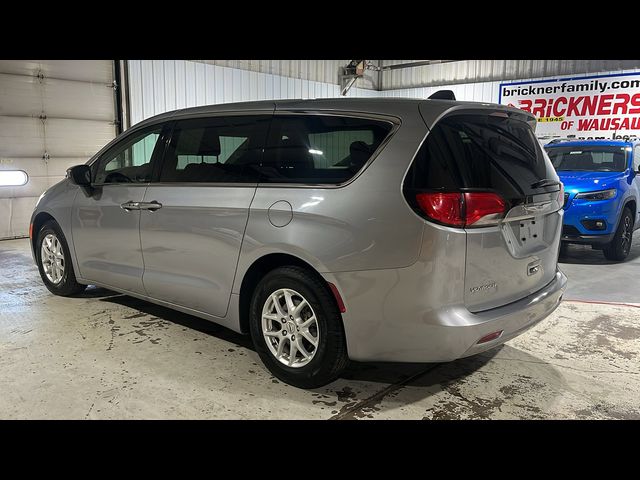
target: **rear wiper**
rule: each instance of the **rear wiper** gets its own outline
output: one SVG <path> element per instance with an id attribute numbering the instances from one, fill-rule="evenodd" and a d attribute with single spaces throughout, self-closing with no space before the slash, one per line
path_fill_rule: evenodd
<path id="1" fill-rule="evenodd" d="M 558 185 L 556 186 L 561 186 L 561 182 L 555 180 L 549 179 L 543 179 L 541 180 L 536 182 L 532 184 L 531 183 L 531 188 L 539 188 Z"/>

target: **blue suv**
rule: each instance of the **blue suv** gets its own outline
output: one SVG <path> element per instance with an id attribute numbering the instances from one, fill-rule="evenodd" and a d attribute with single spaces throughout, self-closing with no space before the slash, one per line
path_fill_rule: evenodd
<path id="1" fill-rule="evenodd" d="M 601 249 L 607 259 L 619 261 L 624 260 L 629 254 L 633 232 L 640 224 L 638 216 L 638 207 L 640 203 L 640 141 L 594 140 L 575 140 L 571 141 L 555 141 L 544 146 L 564 186 L 564 220 L 562 238 L 564 243 L 590 244 L 595 249 Z"/>

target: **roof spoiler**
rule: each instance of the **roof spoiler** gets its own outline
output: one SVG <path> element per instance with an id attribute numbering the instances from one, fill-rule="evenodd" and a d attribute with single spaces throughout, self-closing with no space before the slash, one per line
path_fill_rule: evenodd
<path id="1" fill-rule="evenodd" d="M 438 90 L 430 96 L 429 95 L 428 99 L 447 100 L 456 100 L 455 93 L 451 90 Z"/>

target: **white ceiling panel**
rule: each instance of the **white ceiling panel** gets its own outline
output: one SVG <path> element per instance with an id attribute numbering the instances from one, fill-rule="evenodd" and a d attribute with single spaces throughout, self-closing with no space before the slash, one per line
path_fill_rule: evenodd
<path id="1" fill-rule="evenodd" d="M 114 121 L 113 89 L 107 87 L 103 84 L 48 79 L 41 82 L 38 78 L 16 75 L 0 74 L 0 115 L 31 116 L 38 117 L 43 114 L 50 117 Z"/>
<path id="2" fill-rule="evenodd" d="M 25 157 L 42 157 L 45 150 L 44 145 L 44 129 L 42 121 L 37 118 L 18 117 L 0 116 L 0 158 Z"/>
<path id="3" fill-rule="evenodd" d="M 37 76 L 40 71 L 45 77 L 89 82 L 104 83 L 113 83 L 113 62 L 110 60 L 0 60 L 0 73 L 7 73 L 19 75 Z"/>
<path id="4" fill-rule="evenodd" d="M 47 189 L 49 185 L 49 181 L 47 176 L 39 176 L 37 177 L 29 176 L 27 184 L 23 186 L 9 187 L 0 187 L 0 198 L 36 197 L 40 196 L 43 191 Z"/>
<path id="5" fill-rule="evenodd" d="M 34 203 L 43 191 L 60 180 L 69 166 L 84 163 L 115 136 L 115 103 L 113 85 L 113 62 L 109 60 L 70 61 L 0 60 L 0 170 L 20 169 L 29 175 L 28 184 L 18 187 L 0 187 L 0 238 L 28 235 L 28 223 Z M 43 157 L 46 151 L 48 155 L 46 162 Z"/>
<path id="6" fill-rule="evenodd" d="M 30 177 L 35 176 L 64 176 L 68 168 L 75 165 L 84 164 L 90 157 L 86 156 L 84 157 L 51 157 L 46 161 L 40 157 L 30 157 L 2 158 L 0 162 L 0 171 L 7 170 L 24 170 Z"/>
<path id="7" fill-rule="evenodd" d="M 89 157 L 95 153 L 115 136 L 115 127 L 110 122 L 48 118 L 44 123 L 38 118 L 0 116 L 0 158 L 29 157 L 42 157 L 45 150 L 53 157 Z M 44 135 L 46 128 L 46 146 Z"/>
<path id="8" fill-rule="evenodd" d="M 26 172 L 30 176 L 44 176 L 48 175 L 49 166 L 44 159 L 36 157 L 19 157 L 17 158 L 3 158 L 0 162 L 0 171 L 13 170 L 21 170 Z"/>
<path id="9" fill-rule="evenodd" d="M 28 232 L 31 215 L 40 194 L 33 197 L 22 197 L 9 199 L 12 204 L 11 207 L 10 226 L 11 236 L 23 235 L 23 232 Z"/>
<path id="10" fill-rule="evenodd" d="M 89 157 L 93 155 L 115 137 L 115 126 L 107 122 L 81 120 L 59 119 L 48 119 L 46 123 L 46 142 L 47 150 L 52 157 Z"/>

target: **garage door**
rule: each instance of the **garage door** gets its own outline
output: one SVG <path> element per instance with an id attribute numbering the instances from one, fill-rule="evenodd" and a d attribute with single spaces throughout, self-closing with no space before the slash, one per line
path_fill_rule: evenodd
<path id="1" fill-rule="evenodd" d="M 113 62 L 108 60 L 92 61 L 40 61 L 0 60 L 0 185 L 13 184 L 13 186 L 0 186 L 0 239 L 27 236 L 30 218 L 34 205 L 42 192 L 63 178 L 68 167 L 77 164 L 83 163 L 115 136 L 115 108 L 113 82 Z"/>

